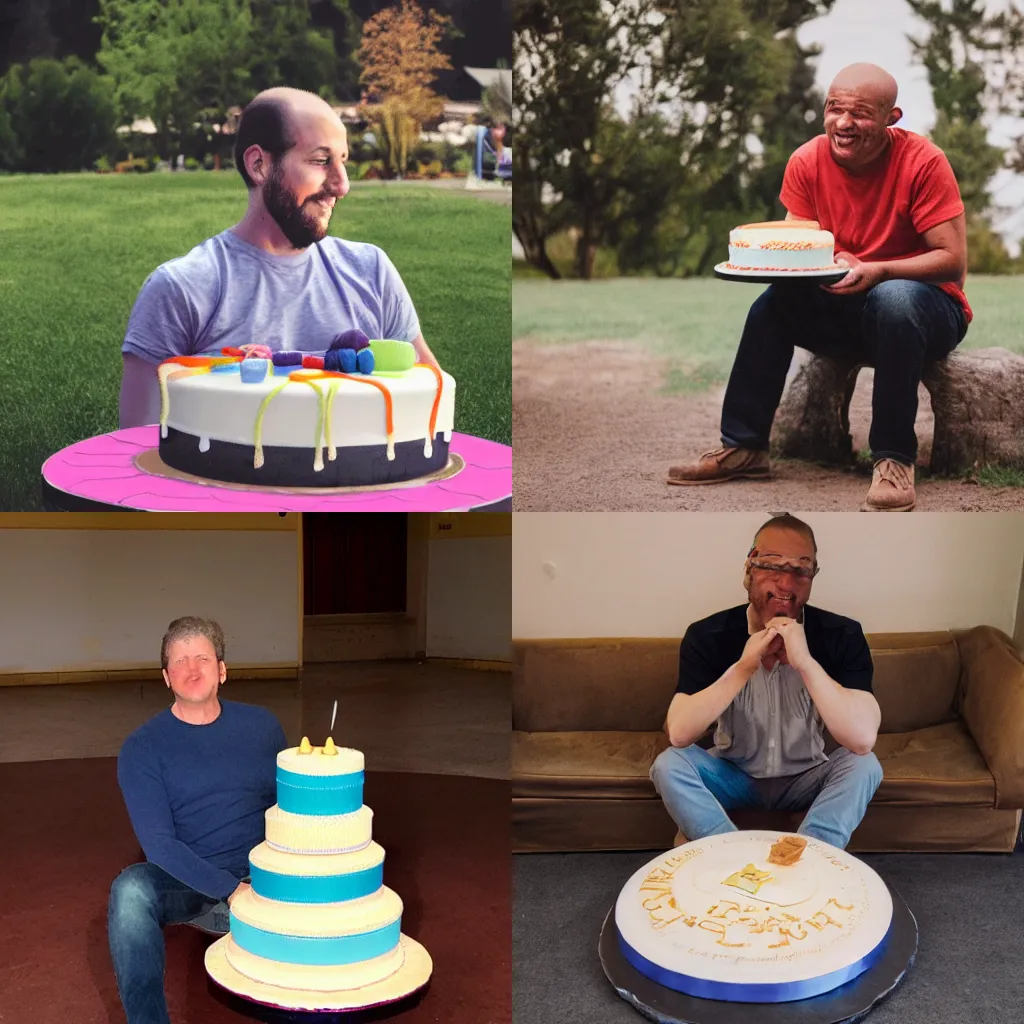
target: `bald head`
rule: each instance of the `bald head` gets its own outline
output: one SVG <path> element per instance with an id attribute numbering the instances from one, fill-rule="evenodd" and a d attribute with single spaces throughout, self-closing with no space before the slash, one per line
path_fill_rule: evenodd
<path id="1" fill-rule="evenodd" d="M 856 63 L 843 68 L 832 81 L 825 101 L 824 126 L 830 145 L 831 156 L 837 164 L 853 174 L 868 173 L 888 149 L 890 140 L 888 129 L 902 118 L 902 111 L 896 106 L 897 84 L 894 78 L 882 68 L 870 63 Z"/>
<path id="2" fill-rule="evenodd" d="M 289 87 L 274 87 L 258 93 L 244 109 L 238 128 L 235 144 L 235 164 L 248 188 L 256 187 L 246 164 L 246 155 L 255 145 L 278 161 L 295 146 L 315 147 L 322 142 L 338 144 L 339 139 L 347 152 L 346 128 L 329 103 L 314 93 Z"/>
<path id="3" fill-rule="evenodd" d="M 895 78 L 882 68 L 871 63 L 855 63 L 844 68 L 834 77 L 829 89 L 829 95 L 838 92 L 853 94 L 875 105 L 887 114 L 896 105 L 898 88 Z"/>

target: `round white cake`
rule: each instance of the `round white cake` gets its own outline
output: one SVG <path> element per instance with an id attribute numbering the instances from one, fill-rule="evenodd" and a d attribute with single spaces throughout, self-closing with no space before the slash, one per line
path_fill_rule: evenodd
<path id="1" fill-rule="evenodd" d="M 743 225 L 732 230 L 729 239 L 729 261 L 725 269 L 744 271 L 802 271 L 835 269 L 834 256 L 835 240 L 832 233 L 821 229 L 817 222 L 792 220 Z"/>
<path id="2" fill-rule="evenodd" d="M 400 371 L 345 374 L 310 366 L 273 366 L 266 360 L 207 357 L 174 357 L 158 366 L 161 395 L 159 455 L 168 467 L 202 478 L 249 485 L 328 488 L 393 484 L 426 476 L 446 468 L 454 423 L 455 381 L 448 373 L 420 363 Z M 250 375 L 249 367 L 261 362 L 261 374 Z"/>
<path id="3" fill-rule="evenodd" d="M 741 1002 L 784 1002 L 817 996 L 856 978 L 880 959 L 892 919 L 892 899 L 887 887 L 871 868 L 842 850 L 810 838 L 794 864 L 773 863 L 769 859 L 776 841 L 792 842 L 784 832 L 742 831 L 693 841 L 648 862 L 629 879 L 615 903 L 615 922 L 620 949 L 635 969 L 660 984 L 696 997 Z"/>

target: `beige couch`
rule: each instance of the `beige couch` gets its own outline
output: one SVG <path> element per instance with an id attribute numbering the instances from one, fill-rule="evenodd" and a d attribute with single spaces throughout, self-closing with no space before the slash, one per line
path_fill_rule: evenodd
<path id="1" fill-rule="evenodd" d="M 984 625 L 964 631 L 867 635 L 875 667 L 873 687 L 883 715 L 875 750 L 884 770 L 882 783 L 849 845 L 855 851 L 1012 851 L 1017 840 L 1024 803 L 1024 662 L 1006 634 Z M 677 832 L 647 776 L 651 763 L 668 742 L 661 727 L 676 684 L 679 638 L 668 639 L 524 640 L 514 642 L 513 693 L 513 846 L 518 851 L 669 848 Z M 739 827 L 796 830 L 801 814 L 751 811 L 733 815 Z"/>

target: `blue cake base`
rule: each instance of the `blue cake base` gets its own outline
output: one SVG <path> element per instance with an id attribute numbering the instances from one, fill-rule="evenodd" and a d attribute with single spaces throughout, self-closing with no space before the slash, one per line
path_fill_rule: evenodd
<path id="1" fill-rule="evenodd" d="M 912 913 L 899 895 L 890 889 L 893 905 L 893 918 L 884 954 L 876 964 L 853 980 L 822 995 L 797 1001 L 768 1003 L 730 1002 L 693 997 L 658 984 L 637 971 L 624 956 L 619 943 L 613 906 L 606 917 L 599 940 L 599 956 L 606 976 L 620 996 L 644 1017 L 659 1024 L 768 1024 L 853 1024 L 867 1016 L 874 1007 L 889 996 L 902 981 L 915 959 L 918 941 L 917 925 Z"/>

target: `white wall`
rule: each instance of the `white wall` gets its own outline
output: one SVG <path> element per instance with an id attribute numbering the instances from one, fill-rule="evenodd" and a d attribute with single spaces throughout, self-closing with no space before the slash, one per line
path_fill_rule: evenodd
<path id="1" fill-rule="evenodd" d="M 193 614 L 217 619 L 225 631 L 228 664 L 296 665 L 298 661 L 297 533 L 290 532 L 60 530 L 0 529 L 0 564 L 4 583 L 0 624 L 0 673 L 71 671 L 158 666 L 160 642 L 168 623 L 177 616 Z"/>
<path id="2" fill-rule="evenodd" d="M 512 631 L 515 638 L 630 636 L 681 636 L 689 622 L 747 600 L 742 586 L 743 560 L 757 529 L 773 512 L 757 513 L 516 513 L 513 526 Z M 866 632 L 909 631 L 991 625 L 1014 634 L 1024 558 L 1024 513 L 924 513 L 907 514 L 807 513 L 800 516 L 815 530 L 822 570 L 814 582 L 810 603 L 858 619 Z"/>
<path id="3" fill-rule="evenodd" d="M 426 613 L 427 656 L 432 657 L 509 661 L 511 657 L 511 637 L 510 626 L 512 537 L 507 536 L 458 538 L 430 541 Z"/>

